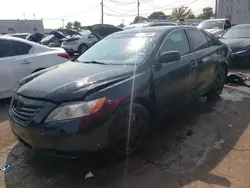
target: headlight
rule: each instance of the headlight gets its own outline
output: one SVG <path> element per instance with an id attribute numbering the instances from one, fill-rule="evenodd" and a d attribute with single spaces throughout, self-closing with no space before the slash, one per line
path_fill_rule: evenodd
<path id="1" fill-rule="evenodd" d="M 78 43 L 75 41 L 71 42 L 68 42 L 64 44 L 73 45 Z"/>
<path id="2" fill-rule="evenodd" d="M 58 107 L 52 111 L 45 121 L 45 123 L 53 121 L 56 121 L 69 119 L 86 116 L 94 113 L 98 111 L 103 105 L 106 99 L 104 98 L 100 98 L 95 100 L 83 102 L 78 102 L 63 104 Z"/>

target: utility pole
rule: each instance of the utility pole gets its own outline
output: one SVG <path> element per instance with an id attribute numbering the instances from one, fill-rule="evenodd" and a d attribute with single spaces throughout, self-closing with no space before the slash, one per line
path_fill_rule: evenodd
<path id="1" fill-rule="evenodd" d="M 139 18 L 140 14 L 140 4 L 139 0 L 137 0 L 137 15 Z"/>
<path id="2" fill-rule="evenodd" d="M 62 27 L 64 30 L 64 21 L 66 20 L 62 19 Z"/>
<path id="3" fill-rule="evenodd" d="M 103 4 L 103 0 L 101 0 L 101 4 L 100 2 L 101 6 L 101 24 L 105 23 L 104 22 L 104 14 L 103 9 L 104 5 Z"/>

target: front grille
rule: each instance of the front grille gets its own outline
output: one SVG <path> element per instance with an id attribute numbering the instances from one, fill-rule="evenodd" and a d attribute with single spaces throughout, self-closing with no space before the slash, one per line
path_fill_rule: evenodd
<path id="1" fill-rule="evenodd" d="M 11 112 L 15 119 L 21 123 L 26 124 L 30 123 L 34 118 L 42 109 L 42 107 L 33 105 L 30 105 L 26 104 L 21 101 L 17 99 L 13 99 L 11 105 Z"/>

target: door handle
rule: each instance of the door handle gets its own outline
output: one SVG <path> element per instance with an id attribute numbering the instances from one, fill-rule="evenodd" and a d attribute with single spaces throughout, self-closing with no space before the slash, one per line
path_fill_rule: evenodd
<path id="1" fill-rule="evenodd" d="M 191 61 L 191 67 L 194 68 L 198 66 L 198 65 L 197 61 L 193 60 L 195 61 Z"/>
<path id="2" fill-rule="evenodd" d="M 23 65 L 33 63 L 27 60 L 25 60 L 21 63 L 19 64 Z"/>

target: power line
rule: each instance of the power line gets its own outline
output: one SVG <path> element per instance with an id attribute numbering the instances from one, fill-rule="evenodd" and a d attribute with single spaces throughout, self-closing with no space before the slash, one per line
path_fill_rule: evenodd
<path id="1" fill-rule="evenodd" d="M 117 17 L 134 17 L 138 15 L 139 14 L 133 14 L 129 15 L 128 13 L 128 15 L 120 14 L 104 13 L 105 15 Z M 152 11 L 156 11 L 156 9 L 151 9 L 151 11 L 149 12 L 144 12 L 143 10 L 143 13 L 140 13 L 140 16 L 145 16 L 152 13 Z M 178 8 L 178 6 L 176 7 L 169 8 L 165 9 L 165 7 L 173 5 L 174 4 L 170 4 L 170 5 L 163 6 L 162 8 L 164 8 L 161 10 L 172 10 L 176 8 Z M 200 0 L 196 0 L 192 1 L 182 5 L 182 6 L 186 6 L 190 4 L 194 3 L 198 1 L 202 1 Z M 179 0 L 181 1 L 177 1 L 180 2 L 185 0 Z M 174 3 L 175 4 L 178 2 Z M 147 11 L 149 11 L 148 9 Z"/>
<path id="2" fill-rule="evenodd" d="M 79 14 L 84 12 L 88 12 L 100 6 L 96 5 L 94 6 L 93 6 L 87 9 L 85 9 L 75 12 L 62 16 L 53 18 L 43 18 L 43 20 L 62 20 L 64 18 Z"/>

